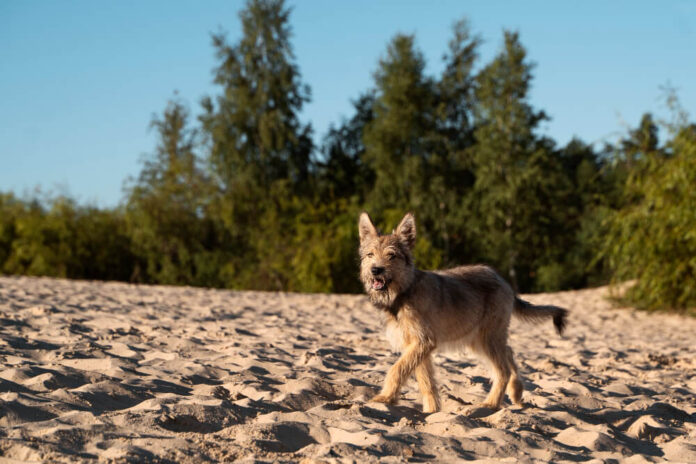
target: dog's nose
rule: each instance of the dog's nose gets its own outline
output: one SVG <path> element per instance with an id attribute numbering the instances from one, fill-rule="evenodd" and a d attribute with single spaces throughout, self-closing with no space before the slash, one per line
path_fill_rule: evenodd
<path id="1" fill-rule="evenodd" d="M 383 273 L 385 269 L 384 267 L 373 266 L 371 269 L 371 272 L 373 276 L 377 276 Z"/>

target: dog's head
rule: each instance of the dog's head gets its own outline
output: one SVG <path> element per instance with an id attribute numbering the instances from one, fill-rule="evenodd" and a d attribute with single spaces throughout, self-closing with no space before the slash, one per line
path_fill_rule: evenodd
<path id="1" fill-rule="evenodd" d="M 390 307 L 398 295 L 409 287 L 413 281 L 415 269 L 412 254 L 412 250 L 415 244 L 416 235 L 415 218 L 411 213 L 407 213 L 393 232 L 388 235 L 383 235 L 377 230 L 368 214 L 364 212 L 360 215 L 359 224 L 361 269 L 360 276 L 366 292 L 374 304 L 383 307 Z"/>

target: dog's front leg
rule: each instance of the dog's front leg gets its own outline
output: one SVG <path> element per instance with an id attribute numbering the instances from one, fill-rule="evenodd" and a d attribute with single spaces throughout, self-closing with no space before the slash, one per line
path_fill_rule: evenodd
<path id="1" fill-rule="evenodd" d="M 428 413 L 433 413 L 439 411 L 440 405 L 439 396 L 434 376 L 434 371 L 432 363 L 432 357 L 429 353 L 423 361 L 415 369 L 415 374 L 423 400 L 423 412 Z"/>
<path id="2" fill-rule="evenodd" d="M 381 393 L 372 398 L 372 402 L 395 403 L 398 401 L 398 394 L 403 384 L 413 372 L 415 368 L 423 362 L 430 354 L 434 347 L 431 343 L 414 342 L 409 345 L 389 371 L 386 377 Z"/>

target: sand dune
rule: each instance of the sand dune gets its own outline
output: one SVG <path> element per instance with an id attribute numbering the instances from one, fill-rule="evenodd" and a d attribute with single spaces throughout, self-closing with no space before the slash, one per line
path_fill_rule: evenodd
<path id="1" fill-rule="evenodd" d="M 611 308 L 602 289 L 527 296 L 531 302 L 562 305 L 572 310 L 566 337 L 557 337 L 550 323 L 537 327 L 513 320 L 511 340 L 526 386 L 524 407 L 509 405 L 485 418 L 471 413 L 489 388 L 485 366 L 466 354 L 436 356 L 444 410 L 424 416 L 414 381 L 408 384 L 397 407 L 368 403 L 395 357 L 382 333 L 379 313 L 361 296 L 243 292 L 30 278 L 1 277 L 0 292 L 0 462 L 184 462 L 231 461 L 264 462 L 372 462 L 498 460 L 513 462 L 561 461 L 584 462 L 696 462 L 696 319 Z"/>

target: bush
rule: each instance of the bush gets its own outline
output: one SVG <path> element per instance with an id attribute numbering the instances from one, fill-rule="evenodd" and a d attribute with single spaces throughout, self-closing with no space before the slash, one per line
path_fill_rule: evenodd
<path id="1" fill-rule="evenodd" d="M 627 205 L 613 214 L 609 219 L 609 234 L 604 251 L 609 258 L 615 283 L 636 278 L 636 284 L 631 286 L 626 295 L 629 301 L 641 307 L 652 309 L 671 309 L 684 310 L 696 305 L 696 188 L 696 125 L 674 128 L 672 139 L 661 152 L 656 152 L 640 158 L 629 176 L 626 188 Z"/>

